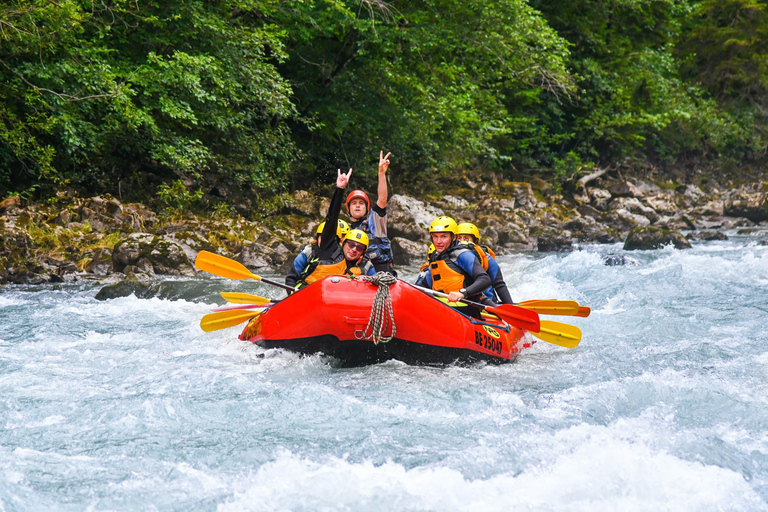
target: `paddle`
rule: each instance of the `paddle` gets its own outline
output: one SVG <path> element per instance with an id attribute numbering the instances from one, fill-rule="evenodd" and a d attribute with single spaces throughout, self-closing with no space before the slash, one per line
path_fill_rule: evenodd
<path id="1" fill-rule="evenodd" d="M 575 301 L 562 301 L 554 299 L 549 300 L 534 300 L 524 301 L 516 305 L 529 309 L 533 309 L 529 306 L 534 305 L 538 306 L 542 303 L 550 303 L 556 306 L 560 306 L 565 304 L 570 305 L 572 303 L 576 305 L 577 309 L 573 310 L 569 307 L 563 311 L 556 313 L 550 313 L 566 316 L 588 317 L 592 310 L 586 306 L 581 306 Z M 542 312 L 537 310 L 538 314 L 548 314 Z"/>
<path id="2" fill-rule="evenodd" d="M 540 333 L 532 333 L 535 337 L 553 344 L 567 348 L 573 348 L 579 344 L 581 339 L 581 333 L 580 329 L 574 326 L 552 321 L 540 320 Z M 483 312 L 482 316 L 489 318 L 500 318 L 487 312 Z"/>
<path id="3" fill-rule="evenodd" d="M 252 309 L 263 308 L 267 308 L 272 304 L 244 304 L 242 305 L 232 306 L 228 306 L 212 309 L 213 312 L 229 311 L 234 310 Z"/>
<path id="4" fill-rule="evenodd" d="M 539 332 L 540 328 L 540 321 L 537 313 L 527 309 L 508 304 L 503 304 L 495 307 L 491 307 L 475 302 L 464 299 L 461 302 L 477 307 L 494 314 L 508 323 L 515 326 L 531 332 Z M 419 286 L 399 280 L 423 292 L 434 296 L 443 297 L 448 297 L 448 294 Z"/>
<path id="5" fill-rule="evenodd" d="M 229 258 L 206 251 L 200 251 L 197 256 L 195 262 L 196 269 L 214 274 L 219 276 L 237 280 L 249 278 L 279 287 L 289 291 L 295 291 L 295 289 L 285 284 L 270 280 L 254 274 L 243 265 Z"/>
<path id="6" fill-rule="evenodd" d="M 582 335 L 581 331 L 578 327 L 558 322 L 543 320 L 540 323 L 540 332 L 532 334 L 542 340 L 554 344 L 567 348 L 574 348 L 580 343 Z"/>
<path id="7" fill-rule="evenodd" d="M 576 301 L 560 300 L 528 300 L 514 305 L 537 312 L 538 314 L 555 315 L 572 316 L 577 314 L 579 306 Z"/>
<path id="8" fill-rule="evenodd" d="M 200 327 L 205 332 L 210 332 L 238 325 L 262 313 L 260 312 L 235 310 L 233 311 L 226 311 L 211 313 L 204 316 L 201 320 Z"/>
<path id="9" fill-rule="evenodd" d="M 267 304 L 273 301 L 271 299 L 250 294 L 237 292 L 221 292 L 220 296 L 221 295 L 227 302 L 239 304 Z"/>

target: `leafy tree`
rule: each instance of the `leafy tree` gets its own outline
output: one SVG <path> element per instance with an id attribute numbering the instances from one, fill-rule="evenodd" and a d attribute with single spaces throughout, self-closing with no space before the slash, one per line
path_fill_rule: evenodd
<path id="1" fill-rule="evenodd" d="M 0 169 L 0 190 L 39 180 L 51 184 L 69 183 L 95 191 L 144 190 L 150 184 L 175 178 L 271 191 L 284 187 L 287 168 L 296 156 L 285 121 L 297 117 L 290 100 L 291 90 L 274 65 L 285 58 L 279 29 L 264 22 L 264 13 L 271 9 L 270 0 L 158 1 L 141 3 L 125 0 L 99 4 L 78 0 L 18 0 L 0 9 Z"/>
<path id="2" fill-rule="evenodd" d="M 531 4 L 543 11 L 552 26 L 573 44 L 572 66 L 579 79 L 579 100 L 553 115 L 558 124 L 571 130 L 572 135 L 564 139 L 561 152 L 574 151 L 604 164 L 630 156 L 642 159 L 653 158 L 669 163 L 692 156 L 725 149 L 729 142 L 743 134 L 730 117 L 719 110 L 717 105 L 698 84 L 685 80 L 680 73 L 681 62 L 675 51 L 675 46 L 691 13 L 689 2 L 670 0 L 577 0 L 565 3 L 548 0 L 536 0 Z"/>
<path id="3" fill-rule="evenodd" d="M 571 94 L 571 80 L 564 66 L 568 53 L 565 43 L 524 0 L 488 2 L 481 0 L 408 0 L 391 5 L 381 1 L 319 0 L 285 5 L 274 13 L 274 20 L 286 30 L 289 59 L 279 69 L 294 87 L 301 116 L 314 120 L 311 129 L 295 131 L 299 145 L 330 169 L 347 163 L 372 176 L 375 157 L 380 149 L 393 149 L 401 171 L 426 175 L 436 169 L 446 171 L 469 165 L 502 165 L 513 140 L 521 133 L 529 132 L 536 123 L 536 112 L 530 106 L 542 102 L 545 95 L 561 97 Z M 304 172 L 313 173 L 320 166 L 310 161 Z"/>

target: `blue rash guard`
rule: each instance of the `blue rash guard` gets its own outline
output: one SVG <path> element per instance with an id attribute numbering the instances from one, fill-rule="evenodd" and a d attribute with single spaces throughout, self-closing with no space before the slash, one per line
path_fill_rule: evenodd
<path id="1" fill-rule="evenodd" d="M 494 284 L 500 269 L 498 264 L 492 256 L 488 255 L 488 267 L 487 272 Z M 492 285 L 487 288 L 483 293 L 491 300 L 495 300 L 494 286 Z"/>

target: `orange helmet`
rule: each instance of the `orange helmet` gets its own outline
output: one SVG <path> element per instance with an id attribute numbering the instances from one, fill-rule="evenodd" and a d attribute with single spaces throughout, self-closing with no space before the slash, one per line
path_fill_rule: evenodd
<path id="1" fill-rule="evenodd" d="M 361 199 L 365 201 L 366 205 L 366 213 L 370 211 L 370 201 L 366 193 L 361 190 L 354 190 L 349 193 L 346 200 L 346 206 L 348 214 L 349 212 L 349 206 L 350 202 L 354 199 Z"/>

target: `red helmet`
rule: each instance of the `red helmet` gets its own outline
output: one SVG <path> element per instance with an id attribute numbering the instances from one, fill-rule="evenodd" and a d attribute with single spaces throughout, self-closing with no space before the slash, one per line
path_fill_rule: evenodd
<path id="1" fill-rule="evenodd" d="M 365 201 L 366 205 L 366 212 L 370 212 L 370 201 L 366 193 L 361 190 L 354 190 L 348 194 L 346 201 L 346 207 L 349 214 L 349 206 L 350 202 L 354 199 L 361 199 Z"/>

